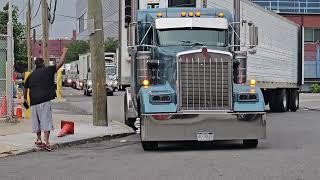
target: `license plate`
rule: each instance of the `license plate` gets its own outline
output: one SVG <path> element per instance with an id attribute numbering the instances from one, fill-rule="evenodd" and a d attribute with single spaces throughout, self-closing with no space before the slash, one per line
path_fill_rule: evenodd
<path id="1" fill-rule="evenodd" d="M 214 139 L 214 133 L 212 132 L 199 132 L 197 135 L 197 140 L 200 141 L 213 141 Z"/>

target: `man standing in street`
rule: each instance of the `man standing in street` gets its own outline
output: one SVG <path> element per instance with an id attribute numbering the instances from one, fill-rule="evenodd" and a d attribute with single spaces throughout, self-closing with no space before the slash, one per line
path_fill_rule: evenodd
<path id="1" fill-rule="evenodd" d="M 56 95 L 55 89 L 54 76 L 57 71 L 61 68 L 64 63 L 66 54 L 68 49 L 64 47 L 62 55 L 59 62 L 56 66 L 50 66 L 46 67 L 42 58 L 37 58 L 35 61 L 36 68 L 28 77 L 25 82 L 24 90 L 24 94 L 25 102 L 27 102 L 27 93 L 28 89 L 31 91 L 29 92 L 30 98 L 31 114 L 32 128 L 32 132 L 37 134 L 37 139 L 35 143 L 36 145 L 45 149 L 51 151 L 49 140 L 50 133 L 53 129 L 52 115 L 51 106 L 51 100 L 55 99 Z M 41 136 L 41 132 L 45 133 L 44 134 L 44 143 L 42 143 Z"/>

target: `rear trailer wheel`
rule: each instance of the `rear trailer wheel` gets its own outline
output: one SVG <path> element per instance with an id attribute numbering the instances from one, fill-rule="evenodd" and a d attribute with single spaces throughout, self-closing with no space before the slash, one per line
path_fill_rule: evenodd
<path id="1" fill-rule="evenodd" d="M 256 148 L 258 144 L 258 139 L 246 139 L 248 140 L 243 140 L 243 145 L 248 148 Z"/>
<path id="2" fill-rule="evenodd" d="M 270 106 L 270 110 L 273 112 L 284 112 L 288 111 L 288 99 L 286 89 L 279 89 L 277 90 L 273 90 L 272 94 L 271 95 L 271 100 L 269 104 Z"/>
<path id="3" fill-rule="evenodd" d="M 289 107 L 290 111 L 296 112 L 299 108 L 299 93 L 297 89 L 292 89 L 294 90 L 291 90 L 288 96 L 289 96 Z"/>
<path id="4" fill-rule="evenodd" d="M 159 149 L 158 148 L 158 142 L 150 141 L 142 141 L 141 143 L 144 150 L 145 151 L 151 151 Z"/>

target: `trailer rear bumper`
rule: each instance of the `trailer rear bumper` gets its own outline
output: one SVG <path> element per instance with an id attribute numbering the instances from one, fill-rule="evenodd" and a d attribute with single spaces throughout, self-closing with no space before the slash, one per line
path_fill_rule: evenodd
<path id="1" fill-rule="evenodd" d="M 140 120 L 141 122 L 141 140 L 144 141 L 195 141 L 199 140 L 198 135 L 202 133 L 208 133 L 213 134 L 213 140 L 232 140 L 255 139 L 266 139 L 266 113 L 261 113 L 259 114 L 247 114 L 241 117 L 241 114 L 161 114 L 161 116 L 153 115 L 142 115 Z M 160 118 L 165 120 L 156 120 Z"/>

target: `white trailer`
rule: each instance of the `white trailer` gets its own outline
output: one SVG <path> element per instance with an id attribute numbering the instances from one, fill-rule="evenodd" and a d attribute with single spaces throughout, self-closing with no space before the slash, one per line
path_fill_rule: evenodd
<path id="1" fill-rule="evenodd" d="M 78 77 L 79 85 L 79 89 L 82 89 L 83 87 L 84 80 L 87 79 L 87 75 L 90 67 L 89 56 L 88 54 L 80 54 L 79 57 L 79 72 Z"/>
<path id="2" fill-rule="evenodd" d="M 128 31 L 126 27 L 125 26 L 125 3 L 123 2 L 120 4 L 122 5 L 120 10 L 121 14 L 121 18 L 120 23 L 119 22 L 121 32 L 120 32 L 119 36 L 120 46 L 118 50 L 119 53 L 117 66 L 119 85 L 119 90 L 125 90 L 125 88 L 130 86 L 131 84 L 131 57 L 129 56 L 128 49 L 128 41 L 127 37 Z"/>
<path id="3" fill-rule="evenodd" d="M 282 112 L 287 110 L 291 106 L 299 107 L 299 95 L 298 91 L 304 82 L 303 72 L 304 68 L 304 51 L 303 47 L 304 39 L 304 28 L 275 13 L 267 10 L 247 0 L 240 0 L 240 20 L 241 24 L 245 20 L 248 22 L 253 22 L 254 25 L 258 27 L 258 36 L 259 42 L 253 52 L 248 54 L 247 63 L 247 80 L 255 79 L 258 85 L 263 91 L 266 104 L 269 103 L 271 111 L 278 111 Z M 233 0 L 207 0 L 207 7 L 219 7 L 227 9 L 232 12 L 234 11 L 233 6 Z M 249 38 L 248 36 L 249 28 L 242 24 L 240 28 L 240 38 L 241 50 L 245 50 L 249 44 Z"/>

